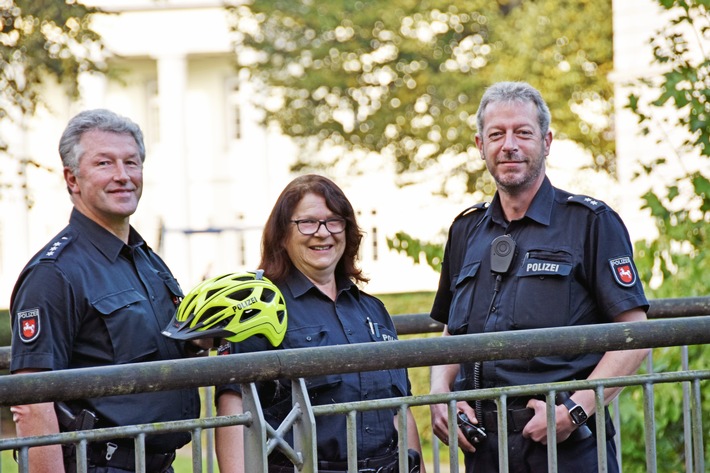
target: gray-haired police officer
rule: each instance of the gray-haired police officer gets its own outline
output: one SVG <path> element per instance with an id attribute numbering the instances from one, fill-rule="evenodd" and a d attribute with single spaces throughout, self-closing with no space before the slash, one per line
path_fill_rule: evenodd
<path id="1" fill-rule="evenodd" d="M 604 203 L 586 196 L 577 196 L 553 187 L 545 174 L 545 162 L 552 140 L 549 109 L 537 90 L 522 82 L 497 82 L 484 93 L 478 112 L 477 146 L 498 188 L 491 205 L 477 205 L 463 212 L 451 225 L 439 285 L 431 313 L 433 318 L 446 324 L 444 335 L 450 335 L 645 320 L 648 304 L 634 266 L 629 236 L 619 216 Z M 481 364 L 432 367 L 432 393 L 448 392 L 454 388 L 471 389 L 620 376 L 636 372 L 648 350 L 638 350 L 574 356 L 553 356 L 485 362 Z M 558 471 L 597 472 L 596 436 L 580 434 L 585 422 L 594 429 L 595 392 L 587 390 L 560 397 L 556 412 Z M 508 398 L 508 437 L 510 470 L 520 473 L 547 471 L 546 403 L 538 398 Z M 457 405 L 473 424 L 484 427 L 488 439 L 473 445 L 459 433 L 460 446 L 465 450 L 466 472 L 498 472 L 497 418 L 493 401 L 481 403 L 474 408 L 463 402 Z M 446 405 L 431 406 L 433 432 L 446 442 L 448 432 Z M 614 451 L 613 428 L 607 428 L 608 472 L 618 471 Z M 621 388 L 605 388 L 605 402 L 609 403 Z"/>
<path id="2" fill-rule="evenodd" d="M 141 196 L 143 164 L 145 154 L 142 133 L 135 123 L 110 111 L 98 109 L 83 112 L 71 119 L 60 140 L 59 150 L 64 166 L 64 177 L 74 206 L 68 226 L 33 257 L 21 273 L 12 294 L 11 307 L 13 333 L 11 372 L 20 373 L 110 365 L 180 358 L 184 356 L 184 345 L 161 335 L 161 330 L 170 320 L 183 294 L 180 287 L 168 268 L 129 223 Z M 119 426 L 199 417 L 199 398 L 196 388 L 176 391 L 125 395 L 68 402 L 55 411 L 54 403 L 12 406 L 18 436 L 26 437 L 82 428 Z M 96 472 L 134 471 L 135 457 L 132 438 L 89 444 L 88 453 L 89 470 Z M 176 449 L 190 441 L 190 433 L 149 435 L 145 442 L 147 472 L 170 471 Z M 65 458 L 57 445 L 30 449 L 30 471 L 55 473 L 76 466 L 72 448 L 65 449 Z"/>

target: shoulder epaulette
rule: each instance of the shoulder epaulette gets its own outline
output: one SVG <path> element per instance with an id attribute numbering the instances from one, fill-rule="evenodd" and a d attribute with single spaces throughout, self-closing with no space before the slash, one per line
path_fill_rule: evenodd
<path id="1" fill-rule="evenodd" d="M 567 202 L 570 203 L 582 205 L 592 210 L 597 213 L 607 208 L 606 204 L 602 201 L 583 195 L 573 195 L 568 197 Z"/>
<path id="2" fill-rule="evenodd" d="M 40 260 L 52 260 L 56 259 L 63 249 L 67 247 L 70 242 L 71 242 L 72 238 L 71 234 L 66 233 L 57 237 L 55 241 L 50 245 L 46 247 L 46 251 L 40 256 Z"/>
<path id="3" fill-rule="evenodd" d="M 454 221 L 455 221 L 465 216 L 470 215 L 477 211 L 482 210 L 484 210 L 488 208 L 490 204 L 487 202 L 480 202 L 464 210 L 459 214 L 455 217 Z"/>

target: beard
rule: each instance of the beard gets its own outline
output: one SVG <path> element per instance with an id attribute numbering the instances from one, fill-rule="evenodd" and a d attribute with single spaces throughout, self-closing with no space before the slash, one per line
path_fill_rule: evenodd
<path id="1" fill-rule="evenodd" d="M 506 172 L 495 169 L 491 173 L 499 190 L 510 195 L 517 195 L 531 188 L 538 182 L 539 178 L 545 171 L 545 156 L 544 149 L 541 149 L 537 155 L 532 157 L 528 157 L 522 156 L 517 153 L 506 153 L 494 161 L 496 165 L 508 163 L 525 163 L 525 167 L 520 172 Z"/>

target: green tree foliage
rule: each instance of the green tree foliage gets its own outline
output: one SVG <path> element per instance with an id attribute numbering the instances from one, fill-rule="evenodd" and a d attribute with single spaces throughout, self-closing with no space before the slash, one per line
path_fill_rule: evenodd
<path id="1" fill-rule="evenodd" d="M 672 149 L 672 154 L 654 157 L 639 173 L 657 176 L 677 176 L 662 189 L 650 189 L 644 196 L 645 205 L 655 220 L 659 236 L 636 243 L 637 265 L 643 281 L 655 281 L 648 290 L 649 296 L 655 298 L 705 296 L 710 293 L 710 224 L 710 173 L 708 165 L 710 154 L 710 60 L 704 47 L 708 45 L 710 1 L 656 0 L 669 14 L 669 22 L 650 40 L 653 50 L 654 63 L 664 71 L 660 77 L 641 78 L 635 85 L 638 91 L 629 95 L 628 106 L 637 116 L 643 133 L 659 137 L 664 149 Z M 658 471 L 685 471 L 683 413 L 688 407 L 683 404 L 683 392 L 680 385 L 664 384 L 654 388 L 655 404 Z M 622 398 L 621 415 L 627 438 L 642 439 L 644 435 L 642 392 L 636 389 L 632 395 Z M 625 472 L 646 472 L 644 450 L 633 442 L 622 442 Z M 654 371 L 671 371 L 681 368 L 681 355 L 678 349 L 667 348 L 654 350 Z M 710 368 L 710 346 L 695 346 L 688 349 L 689 368 L 703 370 Z M 710 397 L 705 386 L 700 388 L 704 422 L 703 438 L 709 439 Z M 675 136 L 678 130 L 686 137 L 680 144 L 672 147 L 668 136 Z M 705 464 L 710 463 L 710 452 L 705 448 Z"/>
<path id="2" fill-rule="evenodd" d="M 491 195 L 494 189 L 473 142 L 477 104 L 484 89 L 497 80 L 526 80 L 544 91 L 552 110 L 557 137 L 573 139 L 594 154 L 597 169 L 611 170 L 614 163 L 614 139 L 612 131 L 612 88 L 606 77 L 612 67 L 611 2 L 543 0 L 537 2 L 472 0 L 454 2 L 438 0 L 333 0 L 324 3 L 311 0 L 252 0 L 230 9 L 234 29 L 239 35 L 237 54 L 241 68 L 266 89 L 268 99 L 259 104 L 265 111 L 265 122 L 277 122 L 284 133 L 297 141 L 302 148 L 298 169 L 331 165 L 314 151 L 331 147 L 379 153 L 385 162 L 393 164 L 403 184 L 417 178 L 417 172 L 432 168 L 442 170 L 443 182 L 453 178 L 459 187 L 481 195 Z M 339 164 L 348 159 L 357 162 L 358 153 L 338 153 Z M 584 106 L 595 113 L 582 113 Z"/>
<path id="3" fill-rule="evenodd" d="M 640 93 L 631 93 L 628 106 L 637 116 L 643 133 L 662 137 L 658 140 L 674 150 L 672 154 L 658 156 L 640 170 L 641 174 L 670 175 L 678 176 L 661 191 L 650 189 L 644 197 L 645 205 L 655 220 L 659 234 L 657 238 L 639 242 L 637 249 L 645 280 L 657 279 L 659 283 L 654 291 L 660 297 L 672 297 L 706 295 L 710 288 L 707 275 L 710 270 L 710 237 L 707 224 L 710 220 L 710 182 L 709 178 L 710 136 L 710 60 L 705 49 L 710 31 L 708 23 L 708 1 L 688 2 L 684 1 L 656 0 L 673 15 L 668 25 L 651 40 L 655 62 L 666 71 L 658 78 L 644 78 L 635 85 L 640 90 L 646 90 L 650 99 L 642 102 Z M 674 147 L 668 138 L 679 129 L 687 137 Z M 680 173 L 664 172 L 671 169 L 684 171 Z M 700 166 L 693 164 L 699 154 Z"/>
<path id="4" fill-rule="evenodd" d="M 41 94 L 47 83 L 58 83 L 65 87 L 70 98 L 78 95 L 77 77 L 80 72 L 104 70 L 104 65 L 99 61 L 103 48 L 99 37 L 88 25 L 91 13 L 96 11 L 71 0 L 65 2 L 54 0 L 15 0 L 2 2 L 0 13 L 1 28 L 0 35 L 0 121 L 20 122 L 24 117 L 31 116 L 42 103 Z M 0 160 L 23 159 L 29 164 L 39 166 L 25 157 L 7 155 L 7 142 L 0 135 Z M 0 185 L 7 185 L 0 174 Z"/>

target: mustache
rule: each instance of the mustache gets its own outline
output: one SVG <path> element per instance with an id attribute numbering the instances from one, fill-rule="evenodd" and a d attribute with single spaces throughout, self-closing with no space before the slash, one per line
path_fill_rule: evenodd
<path id="1" fill-rule="evenodd" d="M 522 162 L 526 161 L 526 158 L 514 152 L 504 152 L 499 155 L 497 161 L 498 163 L 505 162 Z"/>

